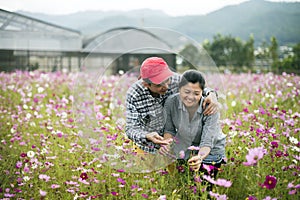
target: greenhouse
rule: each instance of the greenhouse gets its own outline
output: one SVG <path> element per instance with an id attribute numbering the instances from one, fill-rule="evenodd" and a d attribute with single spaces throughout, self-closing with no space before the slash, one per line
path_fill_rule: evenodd
<path id="1" fill-rule="evenodd" d="M 104 32 L 84 42 L 83 52 L 86 53 L 85 65 L 92 69 L 98 68 L 99 66 L 103 66 L 111 70 L 109 71 L 113 73 L 117 73 L 123 71 L 135 70 L 135 67 L 138 67 L 144 59 L 150 56 L 156 56 L 163 57 L 172 68 L 175 68 L 176 62 L 176 55 L 172 51 L 172 46 L 165 41 L 146 29 L 137 28 L 133 27 L 119 27 Z"/>
<path id="2" fill-rule="evenodd" d="M 65 69 L 69 71 L 78 69 L 80 61 L 80 52 L 82 48 L 82 37 L 80 32 L 78 31 L 62 27 L 16 13 L 10 12 L 0 9 L 0 71 L 11 71 L 16 69 L 25 70 L 31 70 L 38 69 L 48 71 L 62 70 Z"/>
<path id="3" fill-rule="evenodd" d="M 0 71 L 28 70 L 33 70 L 38 69 L 42 71 L 77 71 L 86 69 L 89 70 L 108 69 L 109 73 L 115 74 L 130 70 L 135 70 L 134 67 L 138 67 L 143 60 L 150 56 L 159 56 L 164 58 L 172 68 L 176 69 L 176 55 L 172 50 L 172 46 L 155 34 L 146 29 L 131 27 L 120 27 L 108 30 L 93 37 L 85 40 L 83 35 L 79 31 L 59 26 L 37 19 L 20 14 L 0 9 Z"/>

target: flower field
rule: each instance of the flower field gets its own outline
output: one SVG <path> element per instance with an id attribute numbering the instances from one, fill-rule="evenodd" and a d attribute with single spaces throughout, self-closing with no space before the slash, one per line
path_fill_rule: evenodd
<path id="1" fill-rule="evenodd" d="M 277 75 L 271 74 L 241 74 L 207 75 L 209 86 L 219 91 L 220 101 L 223 105 L 221 125 L 227 137 L 227 163 L 223 165 L 215 181 L 211 177 L 191 173 L 186 169 L 175 169 L 175 173 L 168 169 L 169 162 L 158 156 L 141 158 L 134 154 L 131 141 L 126 138 L 124 132 L 124 94 L 135 77 L 125 77 L 112 76 L 104 77 L 95 85 L 86 74 L 79 74 L 57 72 L 53 73 L 34 72 L 0 73 L 1 88 L 0 93 L 0 199 L 138 199 L 206 199 L 209 195 L 212 199 L 285 200 L 299 199 L 300 188 L 300 76 L 288 74 Z M 215 184 L 212 192 L 206 192 L 204 180 Z"/>

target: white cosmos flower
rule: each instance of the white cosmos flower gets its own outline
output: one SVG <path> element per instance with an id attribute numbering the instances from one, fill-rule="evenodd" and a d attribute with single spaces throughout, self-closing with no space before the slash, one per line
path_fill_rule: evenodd
<path id="1" fill-rule="evenodd" d="M 300 148 L 296 147 L 297 146 L 292 146 L 291 149 L 293 151 L 300 152 Z"/>
<path id="2" fill-rule="evenodd" d="M 35 163 L 33 163 L 31 167 L 33 169 L 35 169 L 39 166 Z"/>
<path id="3" fill-rule="evenodd" d="M 236 105 L 236 101 L 232 101 L 231 104 L 232 107 L 235 107 Z"/>
<path id="4" fill-rule="evenodd" d="M 32 115 L 29 113 L 27 113 L 25 118 L 28 119 L 30 119 Z"/>
<path id="5" fill-rule="evenodd" d="M 44 154 L 48 152 L 46 148 L 44 148 L 41 150 L 41 154 Z"/>
<path id="6" fill-rule="evenodd" d="M 42 87 L 38 87 L 38 93 L 42 93 L 44 90 L 44 88 Z"/>
<path id="7" fill-rule="evenodd" d="M 289 137 L 290 142 L 294 144 L 298 144 L 298 142 L 297 138 L 293 137 Z"/>
<path id="8" fill-rule="evenodd" d="M 73 200 L 77 200 L 79 196 L 78 195 L 77 193 L 76 193 L 73 199 Z"/>
<path id="9" fill-rule="evenodd" d="M 7 86 L 8 89 L 13 90 L 15 86 L 14 85 L 11 85 Z"/>
<path id="10" fill-rule="evenodd" d="M 31 158 L 35 156 L 35 153 L 32 151 L 28 151 L 27 154 L 28 157 Z"/>
<path id="11" fill-rule="evenodd" d="M 61 118 L 63 118 L 63 119 L 67 118 L 67 113 L 66 112 L 62 112 L 61 114 Z"/>
<path id="12" fill-rule="evenodd" d="M 16 130 L 12 127 L 10 131 L 12 134 L 16 132 Z"/>
<path id="13" fill-rule="evenodd" d="M 25 181 L 27 181 L 31 179 L 27 176 L 24 176 L 23 179 Z"/>

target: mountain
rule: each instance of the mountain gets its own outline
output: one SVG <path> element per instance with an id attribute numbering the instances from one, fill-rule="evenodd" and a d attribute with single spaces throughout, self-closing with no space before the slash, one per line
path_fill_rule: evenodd
<path id="1" fill-rule="evenodd" d="M 251 34 L 253 35 L 257 46 L 264 41 L 269 42 L 271 36 L 275 36 L 280 45 L 300 43 L 300 2 L 295 2 L 291 3 L 285 2 L 272 2 L 261 0 L 251 0 L 237 5 L 227 6 L 223 8 L 205 15 L 194 15 L 174 17 L 168 15 L 161 11 L 148 9 L 136 10 L 126 12 L 122 11 L 88 11 L 65 15 L 47 15 L 39 13 L 34 13 L 19 11 L 18 13 L 29 16 L 52 23 L 81 31 L 84 37 L 91 37 L 108 30 L 112 28 L 127 26 L 142 27 L 161 27 L 174 30 L 188 36 L 201 43 L 206 39 L 212 40 L 213 36 L 219 33 L 223 35 L 229 35 L 240 38 L 247 41 Z M 165 35 L 159 35 L 167 40 L 172 40 L 172 37 Z"/>

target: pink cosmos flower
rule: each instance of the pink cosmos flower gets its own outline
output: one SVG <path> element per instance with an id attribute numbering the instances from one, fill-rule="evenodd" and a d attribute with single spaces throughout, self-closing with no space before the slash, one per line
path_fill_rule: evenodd
<path id="1" fill-rule="evenodd" d="M 197 183 L 201 183 L 202 181 L 200 176 L 194 176 L 194 181 Z"/>
<path id="2" fill-rule="evenodd" d="M 258 148 L 254 148 L 249 150 L 247 155 L 246 156 L 247 162 L 243 162 L 244 165 L 247 166 L 251 166 L 256 165 L 258 161 L 262 159 L 263 157 L 267 152 L 263 147 L 256 147 Z"/>
<path id="3" fill-rule="evenodd" d="M 188 150 L 192 150 L 190 151 L 196 150 L 194 151 L 200 150 L 200 147 L 195 146 L 192 146 L 188 147 Z"/>
<path id="4" fill-rule="evenodd" d="M 6 193 L 5 192 L 4 197 L 14 197 L 16 195 L 14 194 Z"/>
<path id="5" fill-rule="evenodd" d="M 207 170 L 208 174 L 209 173 L 215 168 L 217 168 L 212 165 L 203 164 L 203 168 Z"/>
<path id="6" fill-rule="evenodd" d="M 297 193 L 297 190 L 295 188 L 294 190 L 290 190 L 288 194 L 291 195 L 293 195 Z"/>
<path id="7" fill-rule="evenodd" d="M 60 185 L 54 184 L 52 184 L 51 187 L 53 189 L 60 188 Z"/>
<path id="8" fill-rule="evenodd" d="M 263 184 L 260 185 L 263 187 L 269 189 L 274 189 L 276 187 L 277 181 L 276 177 L 275 176 L 267 175 L 265 180 Z"/>
<path id="9" fill-rule="evenodd" d="M 249 111 L 249 109 L 247 107 L 243 109 L 243 112 L 248 113 Z"/>
<path id="10" fill-rule="evenodd" d="M 210 177 L 211 176 L 203 175 L 203 178 L 210 182 L 210 183 L 221 186 L 226 187 L 231 187 L 232 183 L 231 181 L 228 181 L 224 179 L 219 179 L 215 180 Z"/>
<path id="11" fill-rule="evenodd" d="M 40 190 L 40 195 L 42 196 L 46 196 L 47 194 L 47 192 L 42 190 Z"/>
<path id="12" fill-rule="evenodd" d="M 87 173 L 83 172 L 84 173 L 81 173 L 80 177 L 83 181 L 84 180 L 88 179 L 88 177 Z"/>
<path id="13" fill-rule="evenodd" d="M 125 185 L 126 183 L 126 181 L 121 178 L 117 178 L 117 182 L 122 183 L 120 184 Z"/>
<path id="14" fill-rule="evenodd" d="M 277 200 L 277 198 L 272 198 L 269 196 L 268 196 L 262 200 Z"/>
<path id="15" fill-rule="evenodd" d="M 22 161 L 17 161 L 16 166 L 17 170 L 18 169 L 22 167 Z"/>
<path id="16" fill-rule="evenodd" d="M 211 191 L 210 190 L 209 194 L 211 197 L 215 197 L 216 199 L 217 200 L 227 200 L 228 199 L 226 195 L 225 194 L 223 195 L 217 194 L 219 193 L 215 193 Z"/>
<path id="17" fill-rule="evenodd" d="M 152 194 L 156 194 L 157 192 L 158 191 L 154 188 L 152 188 L 150 189 Z"/>
<path id="18" fill-rule="evenodd" d="M 160 200 L 167 200 L 167 196 L 166 195 L 162 195 L 157 199 Z"/>
<path id="19" fill-rule="evenodd" d="M 114 191 L 110 193 L 114 196 L 118 196 L 119 195 L 118 192 L 116 192 Z"/>
<path id="20" fill-rule="evenodd" d="M 278 144 L 279 141 L 272 141 L 271 144 L 272 148 L 278 148 L 279 145 Z"/>
<path id="21" fill-rule="evenodd" d="M 184 159 L 185 155 L 185 153 L 182 149 L 179 153 L 179 157 L 180 159 Z"/>
<path id="22" fill-rule="evenodd" d="M 79 186 L 78 183 L 79 182 L 70 181 L 66 181 L 65 184 L 70 185 L 74 185 Z"/>
<path id="23" fill-rule="evenodd" d="M 23 170 L 24 172 L 28 173 L 30 171 L 29 167 L 25 166 Z"/>
<path id="24" fill-rule="evenodd" d="M 90 183 L 85 180 L 84 180 L 80 178 L 77 180 L 81 183 L 86 184 L 84 185 L 89 185 Z"/>
<path id="25" fill-rule="evenodd" d="M 44 174 L 40 174 L 39 177 L 39 179 L 44 180 L 46 181 L 44 182 L 48 182 L 50 178 L 51 177 Z"/>
<path id="26" fill-rule="evenodd" d="M 26 158 L 27 154 L 23 152 L 23 154 L 22 152 L 20 156 L 24 158 L 25 156 Z"/>

